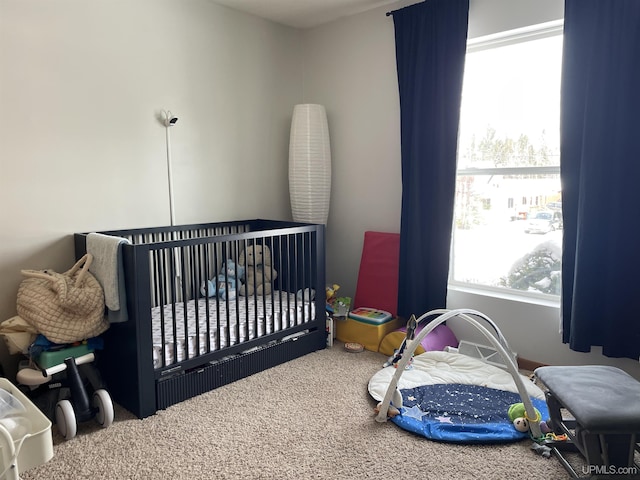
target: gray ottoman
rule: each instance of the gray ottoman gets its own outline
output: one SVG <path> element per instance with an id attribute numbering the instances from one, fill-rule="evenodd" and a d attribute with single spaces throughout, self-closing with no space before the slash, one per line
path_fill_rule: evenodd
<path id="1" fill-rule="evenodd" d="M 535 374 L 548 389 L 546 396 L 552 424 L 555 433 L 567 435 L 593 468 L 594 472 L 609 473 L 640 474 L 640 469 L 634 464 L 634 454 L 640 433 L 640 383 L 625 372 L 615 367 L 587 365 L 589 366 L 549 366 L 536 368 Z M 563 419 L 560 408 L 566 408 L 575 419 Z"/>

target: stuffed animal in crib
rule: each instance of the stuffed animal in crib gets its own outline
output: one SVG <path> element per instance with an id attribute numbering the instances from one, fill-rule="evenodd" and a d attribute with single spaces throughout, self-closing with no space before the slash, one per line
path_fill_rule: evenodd
<path id="1" fill-rule="evenodd" d="M 232 259 L 228 259 L 222 266 L 222 269 L 217 278 L 217 293 L 220 298 L 224 300 L 235 300 L 237 288 L 241 285 L 242 280 L 244 279 L 245 267 L 241 265 L 237 265 Z"/>
<path id="2" fill-rule="evenodd" d="M 216 295 L 217 291 L 217 278 L 203 282 L 200 289 L 200 292 L 203 297 L 212 297 Z"/>
<path id="3" fill-rule="evenodd" d="M 239 264 L 245 267 L 245 282 L 239 289 L 240 295 L 249 296 L 254 294 L 259 295 L 267 295 L 271 293 L 272 289 L 272 283 L 277 277 L 277 272 L 272 266 L 272 257 L 269 247 L 265 245 L 250 245 L 240 255 L 238 260 Z"/>
<path id="4" fill-rule="evenodd" d="M 241 284 L 244 278 L 245 267 L 241 265 L 237 265 L 232 259 L 229 259 L 222 265 L 220 273 L 213 279 L 206 282 L 202 285 L 201 290 L 202 295 L 211 297 L 216 295 L 225 300 L 227 299 L 232 300 L 235 298 L 238 284 Z"/>

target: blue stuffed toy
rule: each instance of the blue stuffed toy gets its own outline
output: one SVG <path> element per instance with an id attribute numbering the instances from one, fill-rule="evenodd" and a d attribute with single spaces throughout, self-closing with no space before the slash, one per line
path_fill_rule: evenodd
<path id="1" fill-rule="evenodd" d="M 201 290 L 202 295 L 211 297 L 216 295 L 225 300 L 235 300 L 237 288 L 241 285 L 244 278 L 245 267 L 235 263 L 232 259 L 228 259 L 221 267 L 221 272 L 213 279 L 208 281 L 202 285 Z"/>

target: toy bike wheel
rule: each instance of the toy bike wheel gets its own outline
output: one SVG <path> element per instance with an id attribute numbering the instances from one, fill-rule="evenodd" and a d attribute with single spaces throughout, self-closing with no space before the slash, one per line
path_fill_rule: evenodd
<path id="1" fill-rule="evenodd" d="M 75 413 L 72 405 L 70 401 L 65 399 L 58 402 L 56 406 L 55 417 L 56 415 L 56 424 L 61 435 L 67 440 L 74 438 L 77 432 L 77 425 Z"/>
<path id="2" fill-rule="evenodd" d="M 93 406 L 96 410 L 96 414 L 95 418 L 98 424 L 105 428 L 111 425 L 114 419 L 114 410 L 113 403 L 109 394 L 106 389 L 97 389 L 93 395 Z"/>

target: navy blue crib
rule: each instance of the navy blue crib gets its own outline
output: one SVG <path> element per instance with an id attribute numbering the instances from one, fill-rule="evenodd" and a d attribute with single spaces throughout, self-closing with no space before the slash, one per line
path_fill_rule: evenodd
<path id="1" fill-rule="evenodd" d="M 242 221 L 98 232 L 130 240 L 122 245 L 127 309 L 129 318 L 126 322 L 112 324 L 104 335 L 104 350 L 99 353 L 98 367 L 114 401 L 141 418 L 192 397 L 317 350 L 326 347 L 325 290 L 325 249 L 324 226 L 258 219 Z M 259 270 L 248 265 L 259 281 L 265 280 L 265 269 L 274 277 L 271 294 L 266 295 L 250 294 L 209 297 L 202 285 L 219 274 L 221 266 L 228 258 L 237 263 L 244 251 L 268 247 L 272 257 L 271 265 Z M 74 235 L 76 258 L 86 254 L 87 233 L 78 233 Z"/>

